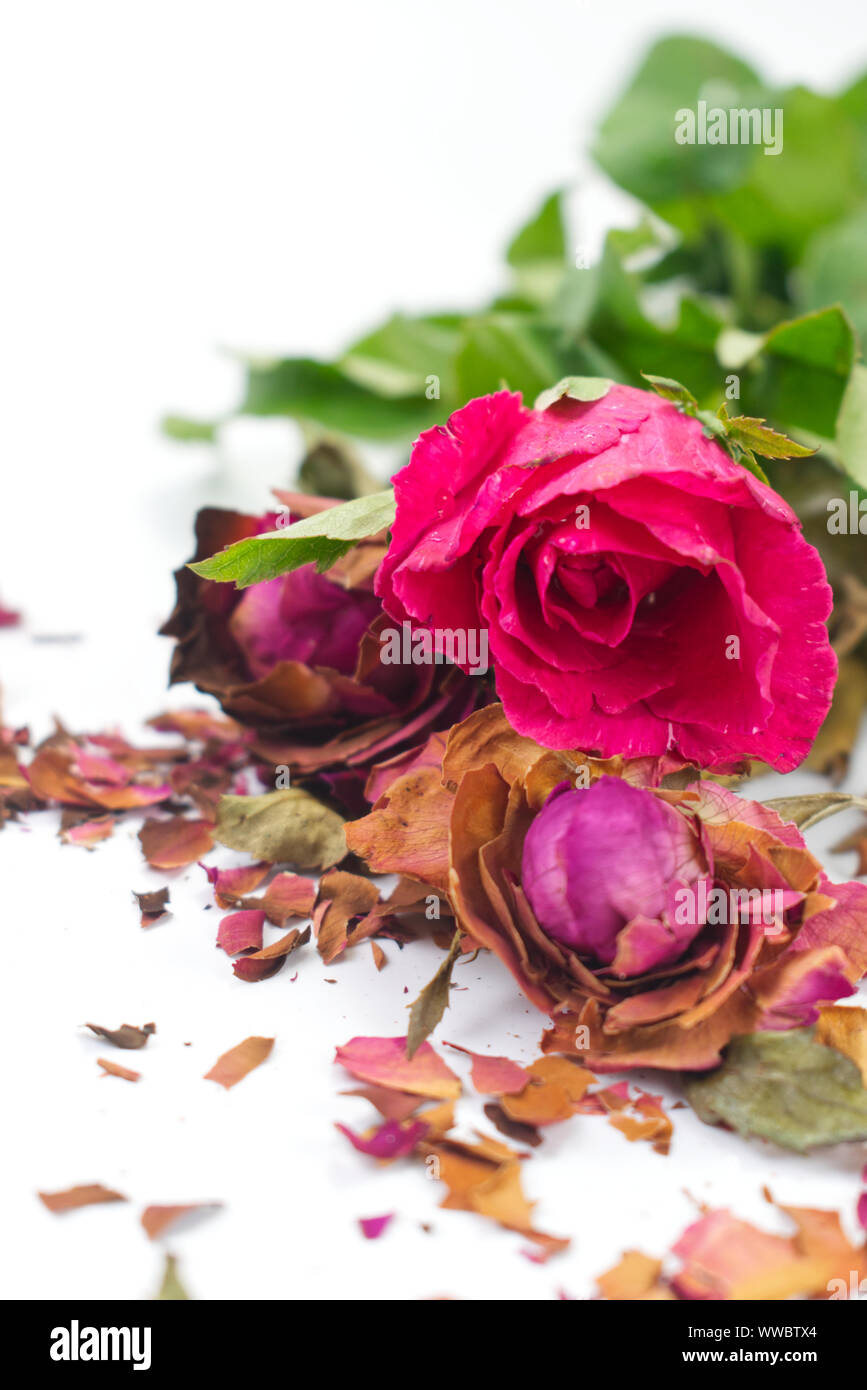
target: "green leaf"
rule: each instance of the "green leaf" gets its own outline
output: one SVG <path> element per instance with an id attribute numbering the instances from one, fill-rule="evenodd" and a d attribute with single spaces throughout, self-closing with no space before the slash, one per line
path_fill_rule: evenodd
<path id="1" fill-rule="evenodd" d="M 635 236 L 614 232 L 608 234 L 598 270 L 596 300 L 584 329 L 588 337 L 618 365 L 620 378 L 632 385 L 643 386 L 643 373 L 689 383 L 696 399 L 703 403 L 719 396 L 724 377 L 715 349 L 725 324 L 714 306 L 693 297 L 683 296 L 672 315 L 652 317 L 644 284 L 629 262 L 636 249 Z M 642 250 L 649 251 L 658 241 L 644 229 L 636 229 L 643 234 Z"/>
<path id="2" fill-rule="evenodd" d="M 432 978 L 411 1006 L 406 1049 L 406 1056 L 411 1059 L 419 1047 L 438 1025 L 449 1003 L 451 976 L 455 961 L 460 952 L 461 931 L 456 930 L 447 955 Z"/>
<path id="3" fill-rule="evenodd" d="M 256 796 L 225 795 L 219 798 L 214 839 L 230 848 L 243 851 L 273 864 L 286 863 L 300 869 L 324 870 L 341 861 L 347 852 L 343 820 L 340 816 L 301 788 L 290 787 Z"/>
<path id="4" fill-rule="evenodd" d="M 642 372 L 641 374 L 652 386 L 659 395 L 675 404 L 689 408 L 691 414 L 697 408 L 698 402 L 691 392 L 679 382 L 673 379 Z"/>
<path id="5" fill-rule="evenodd" d="M 743 146 L 751 154 L 744 179 L 714 200 L 712 212 L 751 245 L 776 248 L 786 265 L 797 264 L 812 235 L 852 212 L 863 196 L 864 184 L 859 164 L 859 136 L 854 122 L 838 99 L 797 86 L 778 92 L 764 94 L 764 99 L 746 104 L 783 110 L 783 145 L 779 155 L 765 156 L 761 145 Z"/>
<path id="6" fill-rule="evenodd" d="M 836 423 L 836 438 L 835 442 L 840 464 L 848 475 L 863 488 L 867 488 L 867 368 L 858 362 L 853 368 L 845 390 Z"/>
<path id="7" fill-rule="evenodd" d="M 281 530 L 266 533 L 237 542 L 206 560 L 188 566 L 203 578 L 221 582 L 234 582 L 239 589 L 265 581 L 309 563 L 315 563 L 320 571 L 327 569 L 359 541 L 388 528 L 393 523 L 395 512 L 394 492 L 390 489 L 352 500 L 303 519 Z"/>
<path id="8" fill-rule="evenodd" d="M 544 303 L 551 299 L 565 273 L 567 251 L 565 230 L 562 209 L 562 197 L 559 191 L 546 198 L 538 212 L 516 235 L 507 249 L 506 260 L 514 271 L 519 291 L 530 300 Z"/>
<path id="9" fill-rule="evenodd" d="M 730 417 L 726 415 L 724 421 L 727 438 L 736 445 L 741 448 L 768 458 L 783 459 L 809 457 L 817 451 L 801 445 L 789 439 L 784 435 L 768 427 L 762 419 L 744 416 Z"/>
<path id="10" fill-rule="evenodd" d="M 557 261 L 562 264 L 566 257 L 566 242 L 561 203 L 561 193 L 557 191 L 547 197 L 539 210 L 527 224 L 519 230 L 507 249 L 506 256 L 507 263 L 514 268 L 531 265 L 542 261 Z"/>
<path id="11" fill-rule="evenodd" d="M 534 400 L 559 374 L 558 363 L 541 338 L 525 320 L 514 315 L 490 314 L 467 321 L 456 360 L 458 397 L 463 401 L 498 391 L 504 387 L 521 392 L 525 400 Z"/>
<path id="12" fill-rule="evenodd" d="M 838 302 L 850 318 L 863 346 L 867 341 L 867 203 L 862 203 L 852 214 L 822 231 L 812 238 L 807 247 L 798 274 L 798 298 L 804 309 L 815 310 Z"/>
<path id="13" fill-rule="evenodd" d="M 413 318 L 396 313 L 386 323 L 351 346 L 336 363 L 340 370 L 358 384 L 382 396 L 391 398 L 412 397 L 427 400 L 426 393 L 437 385 L 440 396 L 452 401 L 455 393 L 454 358 L 458 345 L 462 320 L 460 316 L 434 316 Z"/>
<path id="14" fill-rule="evenodd" d="M 867 1138 L 867 1095 L 858 1065 L 835 1049 L 815 1041 L 814 1028 L 778 1032 L 763 1032 L 737 1038 L 729 1045 L 723 1064 L 709 1075 L 685 1083 L 685 1095 L 701 1120 L 711 1125 L 723 1124 L 743 1135 L 755 1135 L 801 1153 L 817 1146 Z"/>
<path id="15" fill-rule="evenodd" d="M 166 415 L 160 422 L 160 429 L 163 434 L 174 441 L 184 443 L 198 442 L 211 443 L 215 442 L 219 422 L 198 420 L 186 417 L 171 415 Z"/>
<path id="16" fill-rule="evenodd" d="M 663 38 L 650 49 L 628 87 L 601 124 L 593 153 L 598 163 L 617 183 L 654 208 L 671 204 L 675 213 L 683 200 L 700 205 L 702 196 L 734 186 L 746 175 L 752 152 L 748 146 L 734 145 L 679 144 L 675 139 L 677 111 L 687 107 L 694 110 L 700 97 L 710 97 L 709 103 L 738 107 L 760 105 L 761 83 L 757 73 L 741 60 L 707 40 L 684 36 Z M 679 225 L 688 220 L 686 211 L 673 219 Z"/>
<path id="17" fill-rule="evenodd" d="M 750 414 L 771 419 L 784 428 L 802 430 L 829 440 L 835 439 L 837 421 L 856 356 L 856 346 L 853 329 L 840 308 L 831 308 L 783 323 L 767 335 L 757 356 L 741 378 L 742 403 Z"/>
<path id="18" fill-rule="evenodd" d="M 385 439 L 410 438 L 439 419 L 442 409 L 438 400 L 428 400 L 421 391 L 403 395 L 383 395 L 358 382 L 337 367 L 308 358 L 294 358 L 260 362 L 248 361 L 247 391 L 240 413 L 261 416 L 285 415 L 315 422 L 328 429 L 364 438 Z"/>
<path id="19" fill-rule="evenodd" d="M 605 396 L 613 384 L 611 378 L 570 376 L 564 378 L 553 387 L 541 393 L 535 401 L 534 409 L 541 411 L 545 410 L 562 398 L 566 397 L 583 402 L 592 402 Z"/>

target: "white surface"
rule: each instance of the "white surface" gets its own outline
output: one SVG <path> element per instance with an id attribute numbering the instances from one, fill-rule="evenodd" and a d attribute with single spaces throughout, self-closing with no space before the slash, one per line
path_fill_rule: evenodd
<path id="1" fill-rule="evenodd" d="M 498 286 L 497 256 L 510 231 L 551 186 L 575 181 L 582 238 L 594 238 L 629 205 L 579 161 L 586 135 L 651 35 L 674 28 L 701 30 L 737 46 L 776 77 L 832 88 L 859 68 L 860 6 L 732 3 L 700 20 L 693 3 L 644 4 L 378 3 L 352 4 L 32 4 L 6 16 L 0 62 L 4 214 L 1 599 L 27 610 L 28 630 L 0 633 L 0 671 L 7 719 L 46 734 L 54 711 L 76 730 L 118 724 L 134 740 L 144 718 L 163 707 L 168 645 L 151 635 L 172 601 L 170 570 L 188 554 L 192 514 L 203 501 L 260 505 L 294 465 L 292 426 L 235 427 L 221 459 L 161 442 L 154 421 L 165 409 L 220 412 L 239 389 L 234 366 L 213 351 L 219 345 L 329 352 L 392 308 L 475 303 Z M 560 1286 L 579 1298 L 628 1245 L 662 1254 L 695 1213 L 683 1190 L 773 1227 L 759 1188 L 768 1181 L 783 1200 L 838 1207 L 851 1219 L 863 1145 L 796 1158 L 710 1130 L 678 1110 L 671 1158 L 663 1159 L 590 1116 L 550 1129 L 525 1172 L 540 1229 L 574 1237 L 571 1252 L 540 1268 L 520 1258 L 521 1240 L 471 1215 L 437 1210 L 442 1189 L 413 1164 L 379 1168 L 333 1131 L 335 1119 L 363 1129 L 369 1106 L 337 1093 L 352 1083 L 331 1062 L 334 1046 L 356 1034 L 404 1032 L 405 1008 L 441 958 L 432 947 L 385 945 L 390 964 L 377 976 L 367 949 L 327 969 L 310 950 L 270 981 L 244 986 L 213 943 L 218 919 L 200 869 L 157 875 L 142 864 L 133 819 L 92 854 L 59 844 L 53 812 L 0 833 L 1 1015 L 4 1044 L 2 1292 L 5 1297 L 144 1297 L 158 1285 L 162 1257 L 136 1224 L 142 1205 L 216 1199 L 225 1209 L 169 1241 L 194 1297 L 550 1298 Z M 494 960 L 481 959 L 462 972 L 441 1037 L 531 1061 L 543 1024 Z M 95 1058 L 110 1051 L 80 1026 L 153 1020 L 159 1031 L 143 1052 L 113 1055 L 144 1073 L 138 1086 L 99 1076 Z M 277 1037 L 271 1059 L 228 1094 L 201 1079 L 219 1054 L 253 1032 Z M 33 1194 L 95 1180 L 120 1188 L 131 1203 L 51 1217 Z M 173 917 L 142 932 L 131 892 L 171 881 Z M 355 1219 L 394 1210 L 399 1217 L 379 1243 L 362 1240 Z M 813 848 L 827 848 L 858 821 L 847 815 L 809 833 Z M 459 1107 L 464 1135 L 481 1119 L 481 1101 L 466 1097 Z M 77 632 L 88 640 L 74 645 L 34 644 L 32 635 Z M 864 791 L 867 751 L 862 749 L 845 787 Z M 846 878 L 855 856 L 825 858 L 832 877 Z M 172 705 L 202 704 L 194 692 L 173 691 Z M 818 781 L 800 773 L 785 781 L 796 792 Z"/>

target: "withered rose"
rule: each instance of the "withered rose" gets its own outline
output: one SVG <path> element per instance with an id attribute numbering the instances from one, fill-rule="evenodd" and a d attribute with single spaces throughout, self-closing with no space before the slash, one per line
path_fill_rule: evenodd
<path id="1" fill-rule="evenodd" d="M 323 575 L 311 565 L 241 591 L 200 578 L 185 566 L 176 572 L 177 604 L 162 632 L 177 639 L 171 665 L 171 682 L 189 681 L 217 698 L 226 712 L 259 732 L 253 751 L 269 763 L 289 767 L 291 777 L 320 775 L 350 801 L 373 765 L 424 742 L 432 730 L 447 728 L 487 698 L 486 685 L 455 667 L 432 664 L 385 664 L 379 635 L 391 625 L 373 591 L 373 578 L 387 548 L 384 534 L 362 542 Z M 258 517 L 207 507 L 196 518 L 196 561 L 230 544 L 276 527 L 276 513 Z M 335 504 L 333 500 L 276 492 L 294 520 Z"/>
<path id="2" fill-rule="evenodd" d="M 594 1069 L 611 1070 L 640 1066 L 680 1069 L 709 1069 L 734 1035 L 765 1029 L 784 1029 L 814 1021 L 817 1006 L 850 994 L 867 967 L 867 886 L 831 884 L 792 823 L 784 823 L 774 811 L 711 782 L 683 783 L 690 774 L 670 758 L 594 760 L 579 752 L 549 751 L 512 730 L 498 704 L 476 712 L 451 732 L 443 756 L 396 771 L 368 816 L 347 826 L 349 846 L 379 872 L 401 872 L 446 892 L 462 931 L 501 958 L 529 999 L 555 1020 L 543 1043 L 546 1051 L 581 1055 Z"/>

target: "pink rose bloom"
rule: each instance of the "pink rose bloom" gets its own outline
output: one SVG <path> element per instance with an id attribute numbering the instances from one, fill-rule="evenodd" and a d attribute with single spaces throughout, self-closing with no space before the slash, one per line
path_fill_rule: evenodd
<path id="1" fill-rule="evenodd" d="M 750 755 L 787 771 L 803 760 L 829 707 L 837 667 L 825 626 L 832 598 L 819 554 L 802 537 L 797 517 L 782 498 L 732 459 L 718 443 L 704 436 L 701 424 L 651 392 L 614 385 L 603 398 L 586 404 L 564 397 L 542 412 L 523 407 L 520 395 L 504 392 L 471 401 L 442 426 L 423 433 L 395 483 L 397 510 L 390 546 L 375 585 L 391 617 L 438 629 L 486 629 L 498 692 L 513 728 L 550 748 L 576 748 L 631 757 L 673 751 L 700 765 L 722 767 Z"/>

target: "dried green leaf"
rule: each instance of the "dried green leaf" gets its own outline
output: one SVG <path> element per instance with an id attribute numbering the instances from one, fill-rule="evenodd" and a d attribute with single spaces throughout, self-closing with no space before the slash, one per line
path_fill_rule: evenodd
<path id="1" fill-rule="evenodd" d="M 461 932 L 456 931 L 445 959 L 411 1006 L 406 1048 L 406 1055 L 410 1059 L 439 1023 L 448 1005 L 452 970 L 460 950 Z"/>
<path id="2" fill-rule="evenodd" d="M 301 788 L 291 787 L 255 796 L 225 795 L 219 799 L 214 839 L 227 847 L 248 852 L 256 858 L 273 863 L 288 863 L 298 868 L 323 870 L 337 864 L 347 853 L 343 818 Z"/>
<path id="3" fill-rule="evenodd" d="M 777 813 L 782 820 L 793 823 L 801 830 L 807 829 L 820 821 L 847 809 L 856 808 L 867 810 L 867 799 L 847 793 L 828 792 L 768 799 L 763 804 Z"/>
<path id="4" fill-rule="evenodd" d="M 743 1135 L 755 1135 L 801 1153 L 816 1146 L 867 1139 L 867 1095 L 858 1066 L 845 1055 L 816 1041 L 814 1028 L 778 1032 L 765 1032 L 736 1038 L 729 1046 L 724 1063 L 709 1075 L 686 1083 L 685 1096 L 704 1123 L 725 1125 Z"/>
<path id="5" fill-rule="evenodd" d="M 176 1257 L 168 1253 L 166 1257 L 163 1278 L 159 1291 L 155 1296 L 155 1300 L 166 1301 L 190 1300 L 190 1296 L 182 1284 L 177 1271 L 178 1267 Z"/>

